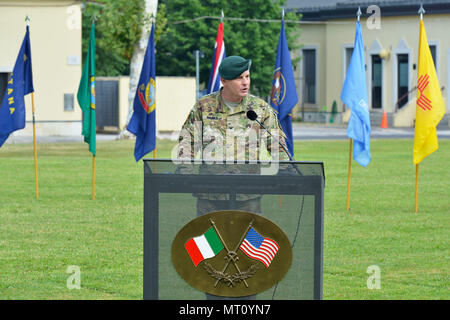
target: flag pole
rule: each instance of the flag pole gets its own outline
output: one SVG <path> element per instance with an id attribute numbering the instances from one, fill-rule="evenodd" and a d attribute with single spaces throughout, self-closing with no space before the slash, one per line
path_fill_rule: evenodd
<path id="1" fill-rule="evenodd" d="M 346 206 L 346 210 L 349 211 L 350 209 L 350 200 L 351 180 L 351 166 L 352 162 L 353 144 L 353 140 L 351 137 L 349 140 L 349 153 L 348 172 L 347 191 L 347 197 Z M 362 13 L 360 8 L 359 6 L 356 15 L 357 13 L 357 22 L 361 21 L 360 20 L 360 17 Z"/>
<path id="2" fill-rule="evenodd" d="M 280 195 L 279 198 L 279 206 L 281 209 L 282 205 L 282 195 Z M 283 8 L 282 10 L 282 21 L 284 21 L 285 14 L 285 10 Z"/>
<path id="3" fill-rule="evenodd" d="M 423 20 L 423 15 L 425 12 L 425 11 L 422 4 L 421 5 L 418 12 L 420 15 L 420 20 Z"/>
<path id="4" fill-rule="evenodd" d="M 419 171 L 419 164 L 416 164 L 416 171 L 415 188 L 415 212 L 417 215 L 418 211 L 418 189 Z"/>
<path id="5" fill-rule="evenodd" d="M 350 146 L 349 149 L 349 157 L 348 174 L 347 193 L 347 199 L 346 206 L 346 210 L 349 211 L 350 207 L 349 208 L 350 201 L 350 197 L 351 179 L 351 166 L 352 162 L 353 144 L 353 139 L 350 138 L 349 141 Z"/>
<path id="6" fill-rule="evenodd" d="M 416 169 L 415 186 L 415 212 L 417 215 L 418 211 L 418 190 L 419 172 L 419 163 L 417 163 L 416 165 Z M 418 12 L 420 15 L 420 19 L 422 22 L 423 18 L 423 14 L 425 13 L 424 7 L 423 9 L 422 3 L 421 5 Z"/>
<path id="7" fill-rule="evenodd" d="M 35 120 L 35 107 L 34 96 L 34 92 L 31 93 L 32 103 L 32 115 L 33 131 L 33 135 L 34 155 L 35 175 L 35 176 L 36 198 L 39 199 L 39 191 L 38 176 L 37 157 L 37 148 L 36 139 Z"/>
<path id="8" fill-rule="evenodd" d="M 31 92 L 32 106 L 32 116 L 33 132 L 33 136 L 34 156 L 35 176 L 35 180 L 36 198 L 39 199 L 39 190 L 38 177 L 37 156 L 36 132 L 35 127 L 35 105 L 34 96 L 34 92 L 35 91 Z M 27 15 L 25 19 L 27 26 L 29 26 L 30 19 L 28 15 Z"/>
<path id="9" fill-rule="evenodd" d="M 93 155 L 92 158 L 92 199 L 95 200 L 95 155 Z"/>

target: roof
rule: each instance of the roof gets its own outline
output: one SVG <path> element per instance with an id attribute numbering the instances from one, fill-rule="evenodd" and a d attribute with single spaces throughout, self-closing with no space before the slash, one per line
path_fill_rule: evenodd
<path id="1" fill-rule="evenodd" d="M 450 0 L 444 0 L 377 0 L 364 1 L 360 0 L 287 0 L 284 7 L 287 12 L 291 11 L 304 14 L 302 20 L 306 21 L 325 20 L 346 18 L 355 17 L 358 7 L 361 7 L 362 17 L 369 17 L 372 13 L 366 13 L 367 7 L 374 5 L 380 6 L 381 16 L 393 16 L 416 15 L 422 3 L 425 10 L 426 14 L 431 14 L 450 13 Z"/>

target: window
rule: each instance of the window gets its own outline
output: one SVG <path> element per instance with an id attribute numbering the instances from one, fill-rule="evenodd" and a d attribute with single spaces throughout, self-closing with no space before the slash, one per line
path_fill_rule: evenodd
<path id="1" fill-rule="evenodd" d="M 74 94 L 69 94 L 65 93 L 64 96 L 64 111 L 74 111 Z"/>
<path id="2" fill-rule="evenodd" d="M 8 79 L 9 73 L 0 73 L 0 104 L 2 103 L 4 95 L 6 91 Z"/>
<path id="3" fill-rule="evenodd" d="M 372 109 L 382 109 L 382 63 L 381 59 L 378 54 L 374 55 L 371 55 L 372 61 L 372 69 L 371 82 L 372 86 L 371 91 L 371 97 Z"/>
<path id="4" fill-rule="evenodd" d="M 303 49 L 303 77 L 304 81 L 303 94 L 304 103 L 311 104 L 316 104 L 316 49 Z"/>
<path id="5" fill-rule="evenodd" d="M 436 64 L 436 56 L 437 46 L 435 45 L 429 45 L 430 50 L 433 60 L 435 67 L 437 67 Z"/>
<path id="6" fill-rule="evenodd" d="M 345 47 L 346 62 L 345 69 L 345 73 L 346 73 L 350 63 L 354 48 L 352 47 L 347 47 L 346 49 Z"/>
<path id="7" fill-rule="evenodd" d="M 408 54 L 397 54 L 397 81 L 397 91 L 398 107 L 400 108 L 404 106 L 408 101 L 408 94 L 409 68 L 408 70 L 409 61 Z"/>

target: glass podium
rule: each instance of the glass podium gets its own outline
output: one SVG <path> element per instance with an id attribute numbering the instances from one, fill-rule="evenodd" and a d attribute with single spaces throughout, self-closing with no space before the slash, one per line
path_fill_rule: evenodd
<path id="1" fill-rule="evenodd" d="M 284 278 L 273 287 L 256 295 L 256 299 L 285 299 L 305 300 L 322 298 L 323 252 L 323 223 L 325 178 L 323 162 L 298 162 L 248 161 L 218 162 L 203 160 L 182 161 L 171 159 L 144 159 L 144 220 L 143 299 L 205 300 L 205 294 L 185 282 L 179 275 L 172 264 L 171 257 L 171 246 L 176 235 L 182 227 L 199 215 L 199 199 L 211 199 L 220 201 L 222 210 L 239 210 L 242 203 L 250 199 L 256 200 L 259 206 L 255 214 L 260 214 L 274 223 L 283 230 L 290 242 L 292 249 L 292 264 Z"/>

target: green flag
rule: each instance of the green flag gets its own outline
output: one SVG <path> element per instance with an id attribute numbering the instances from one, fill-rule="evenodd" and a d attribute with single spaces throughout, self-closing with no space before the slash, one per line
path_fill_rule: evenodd
<path id="1" fill-rule="evenodd" d="M 95 104 L 95 28 L 94 23 L 92 23 L 90 37 L 89 47 L 82 73 L 77 95 L 78 102 L 83 113 L 82 130 L 82 134 L 84 137 L 84 141 L 89 144 L 89 150 L 95 157 L 96 153 L 96 127 Z"/>

